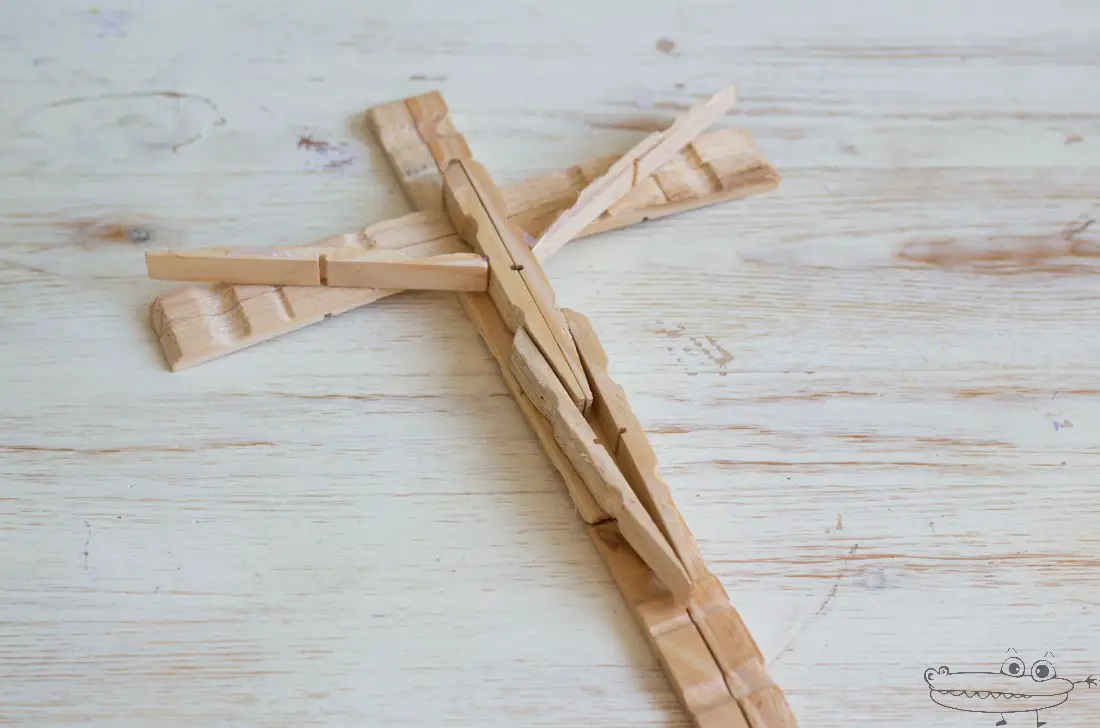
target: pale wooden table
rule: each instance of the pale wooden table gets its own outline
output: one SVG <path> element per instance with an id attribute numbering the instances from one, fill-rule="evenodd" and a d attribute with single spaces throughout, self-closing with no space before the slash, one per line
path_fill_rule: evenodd
<path id="1" fill-rule="evenodd" d="M 0 720 L 12 725 L 683 726 L 686 721 L 585 536 L 566 496 L 452 294 L 405 294 L 184 373 L 168 374 L 145 317 L 150 299 L 172 286 L 144 279 L 143 248 L 290 244 L 349 230 L 408 210 L 378 150 L 350 138 L 346 119 L 371 105 L 439 88 L 478 158 L 503 183 L 625 148 L 674 114 L 660 103 L 688 103 L 734 80 L 744 97 L 733 123 L 747 126 L 785 178 L 778 192 L 572 244 L 547 265 L 561 303 L 590 315 L 653 441 L 687 522 L 760 643 L 803 726 L 991 726 L 996 718 L 935 707 L 921 678 L 926 666 L 995 671 L 1010 647 L 1031 663 L 1049 649 L 1060 674 L 1076 679 L 1100 670 L 1100 372 L 1100 9 L 1086 2 L 816 3 L 431 2 L 401 8 L 389 3 L 147 2 L 121 5 L 5 3 L 0 9 L 0 480 Z M 1054 727 L 1095 725 L 1100 692 L 1081 689 L 1044 718 Z M 302 136 L 331 143 L 327 151 L 298 146 Z"/>

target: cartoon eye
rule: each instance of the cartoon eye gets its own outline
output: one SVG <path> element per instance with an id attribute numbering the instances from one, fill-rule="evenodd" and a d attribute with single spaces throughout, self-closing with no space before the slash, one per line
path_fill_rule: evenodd
<path id="1" fill-rule="evenodd" d="M 1031 674 L 1034 680 L 1040 682 L 1049 680 L 1056 677 L 1056 671 L 1052 663 L 1046 660 L 1037 660 L 1032 667 Z"/>
<path id="2" fill-rule="evenodd" d="M 1003 674 L 1014 677 L 1022 677 L 1026 672 L 1026 666 L 1022 659 L 1015 656 L 1006 659 L 1002 664 L 1000 671 Z"/>

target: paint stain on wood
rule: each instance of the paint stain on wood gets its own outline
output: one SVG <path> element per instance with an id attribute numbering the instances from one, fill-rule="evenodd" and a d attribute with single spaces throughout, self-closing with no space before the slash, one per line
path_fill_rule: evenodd
<path id="1" fill-rule="evenodd" d="M 251 442 L 245 441 L 217 441 L 213 442 L 201 443 L 191 447 L 148 445 L 125 446 L 114 448 L 81 448 L 50 446 L 16 445 L 0 445 L 0 452 L 23 453 L 45 453 L 87 455 L 107 455 L 146 452 L 151 453 L 192 453 L 207 450 L 214 450 L 261 447 L 276 447 L 275 443 L 260 441 Z"/>
<path id="2" fill-rule="evenodd" d="M 1083 137 L 1078 134 L 1070 134 L 1066 136 L 1064 144 L 1068 146 L 1074 144 L 1078 143 L 1083 142 Z"/>
<path id="3" fill-rule="evenodd" d="M 647 133 L 662 131 L 668 128 L 672 122 L 671 118 L 656 116 L 624 116 L 620 117 L 602 116 L 594 116 L 585 118 L 585 124 L 590 127 L 600 129 L 646 132 Z"/>
<path id="4" fill-rule="evenodd" d="M 1060 421 L 1055 420 L 1053 423 L 1053 427 L 1056 432 L 1062 429 L 1069 429 L 1074 427 L 1072 422 L 1068 420 L 1064 420 Z"/>
<path id="5" fill-rule="evenodd" d="M 905 262 L 938 268 L 987 274 L 1006 275 L 1037 273 L 1053 273 L 1070 274 L 1099 272 L 1100 268 L 1093 261 L 1100 258 L 1100 240 L 1078 238 L 1091 224 L 1092 220 L 1064 230 L 1061 235 L 1046 235 L 987 238 L 983 240 L 966 240 L 943 238 L 912 241 L 902 245 L 896 256 Z"/>
<path id="6" fill-rule="evenodd" d="M 666 55 L 670 55 L 676 50 L 676 43 L 671 39 L 663 37 L 658 39 L 655 45 L 656 50 Z"/>
<path id="7" fill-rule="evenodd" d="M 671 338 L 680 338 L 683 334 L 685 330 L 685 327 L 681 325 L 677 325 L 674 329 L 662 328 L 655 331 L 654 333 Z"/>
<path id="8" fill-rule="evenodd" d="M 655 434 L 687 434 L 692 432 L 692 429 L 687 427 L 671 425 L 669 426 L 664 426 L 652 428 L 647 428 L 647 432 Z"/>
<path id="9" fill-rule="evenodd" d="M 81 248 L 92 249 L 113 245 L 141 245 L 149 242 L 155 237 L 152 227 L 147 224 L 98 220 L 81 219 L 61 223 L 62 227 L 70 230 L 74 240 Z"/>
<path id="10" fill-rule="evenodd" d="M 307 152 L 307 168 L 329 170 L 335 170 L 350 167 L 356 163 L 357 159 L 348 142 L 331 142 L 316 138 L 310 134 L 301 134 L 298 139 L 297 147 Z"/>

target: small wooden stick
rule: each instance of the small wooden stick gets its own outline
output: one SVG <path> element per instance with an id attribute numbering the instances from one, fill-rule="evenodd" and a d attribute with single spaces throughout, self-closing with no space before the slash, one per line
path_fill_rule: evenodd
<path id="1" fill-rule="evenodd" d="M 398 251 L 348 248 L 310 248 L 299 247 L 266 250 L 219 248 L 177 251 L 153 251 L 145 253 L 149 277 L 158 280 L 186 280 L 240 284 L 283 286 L 321 286 L 410 290 L 485 291 L 488 285 L 488 262 L 484 257 L 471 253 L 457 253 L 419 258 Z"/>
<path id="2" fill-rule="evenodd" d="M 522 327 L 515 332 L 510 369 L 527 397 L 553 426 L 554 438 L 586 484 L 598 504 L 617 521 L 625 539 L 679 600 L 688 600 L 693 584 L 674 551 L 644 508 L 587 421 L 570 399 L 548 363 Z"/>
<path id="3" fill-rule="evenodd" d="M 543 260 L 552 255 L 603 214 L 642 181 L 675 156 L 681 149 L 689 144 L 719 117 L 727 112 L 737 102 L 737 87 L 732 85 L 721 90 L 705 101 L 694 106 L 676 119 L 668 129 L 652 134 L 644 139 L 613 164 L 607 173 L 592 183 L 581 192 L 573 206 L 561 214 L 540 237 L 534 247 L 537 258 Z"/>
<path id="4" fill-rule="evenodd" d="M 145 255 L 148 277 L 157 280 L 188 281 L 258 285 L 281 285 L 314 286 L 321 285 L 319 258 L 325 252 L 324 248 L 295 247 L 289 248 L 261 248 L 241 247 L 170 251 L 147 251 Z"/>
<path id="5" fill-rule="evenodd" d="M 526 267 L 538 265 L 526 250 L 527 258 L 523 258 L 517 242 L 506 238 L 512 238 L 511 229 L 494 224 L 493 210 L 497 207 L 491 184 L 480 184 L 473 178 L 479 174 L 472 160 L 455 160 L 448 165 L 444 173 L 444 195 L 445 207 L 460 235 L 480 253 L 488 257 L 490 268 L 489 294 L 511 331 L 526 328 L 557 374 L 572 400 L 582 412 L 590 406 L 592 395 L 567 324 L 552 297 L 529 284 L 539 273 L 534 269 L 524 271 Z"/>
<path id="6" fill-rule="evenodd" d="M 449 291 L 484 291 L 488 288 L 489 266 L 485 257 L 471 253 L 462 253 L 422 258 L 410 258 L 387 251 L 388 259 L 379 257 L 379 253 L 340 251 L 322 257 L 322 277 L 329 286 L 367 288 Z"/>

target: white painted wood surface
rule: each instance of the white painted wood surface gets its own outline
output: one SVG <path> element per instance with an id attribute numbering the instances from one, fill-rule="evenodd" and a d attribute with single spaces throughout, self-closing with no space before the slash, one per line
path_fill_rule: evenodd
<path id="1" fill-rule="evenodd" d="M 67 1 L 0 5 L 0 722 L 12 725 L 684 726 L 686 722 L 549 468 L 452 293 L 408 293 L 181 374 L 167 373 L 145 315 L 151 298 L 172 286 L 144 278 L 144 249 L 289 244 L 346 231 L 408 210 L 378 151 L 351 138 L 346 119 L 368 106 L 439 88 L 477 156 L 501 183 L 622 149 L 724 83 L 739 82 L 744 100 L 730 121 L 747 126 L 786 179 L 776 193 L 578 242 L 547 265 L 561 304 L 590 315 L 655 446 L 683 514 L 761 645 L 803 726 L 984 726 L 997 718 L 937 708 L 921 679 L 926 666 L 995 671 L 1010 647 L 1031 663 L 1049 649 L 1060 674 L 1077 680 L 1100 670 L 1100 374 L 1100 13 L 1091 1 L 635 3 L 610 2 L 310 3 L 137 2 L 96 7 Z M 1065 705 L 1042 715 L 1052 727 L 1095 725 L 1100 693 L 1079 685 Z M 1035 725 L 1031 714 L 1009 717 L 1009 725 Z"/>

